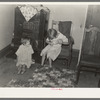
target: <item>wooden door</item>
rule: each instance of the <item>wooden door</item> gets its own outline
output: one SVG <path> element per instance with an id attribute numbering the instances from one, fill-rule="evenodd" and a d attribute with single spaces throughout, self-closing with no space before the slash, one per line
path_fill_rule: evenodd
<path id="1" fill-rule="evenodd" d="M 92 27 L 91 29 L 87 29 L 89 30 L 85 32 L 84 37 L 82 48 L 82 54 L 87 55 L 89 55 L 100 56 L 100 30 L 96 27 Z"/>
<path id="2" fill-rule="evenodd" d="M 87 15 L 86 24 L 86 28 L 90 25 L 92 25 L 96 27 L 100 28 L 100 5 L 89 5 L 88 8 Z"/>
<path id="3" fill-rule="evenodd" d="M 83 43 L 82 48 L 82 53 L 88 55 L 100 56 L 100 44 L 99 46 L 100 42 L 100 5 L 90 5 L 89 4 L 87 13 L 86 26 L 85 24 L 86 29 L 84 35 Z M 92 25 L 91 27 L 89 26 Z"/>

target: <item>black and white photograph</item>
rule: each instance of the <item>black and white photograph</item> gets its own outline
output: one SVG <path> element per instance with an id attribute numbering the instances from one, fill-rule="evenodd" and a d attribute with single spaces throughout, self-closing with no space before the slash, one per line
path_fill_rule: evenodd
<path id="1" fill-rule="evenodd" d="M 10 4 L 0 3 L 0 87 L 13 88 L 50 88 L 55 89 L 62 90 L 62 88 L 99 88 L 100 86 L 100 29 L 100 4 L 79 4 L 55 3 L 37 3 L 39 4 L 33 3 L 29 3 L 16 3 Z"/>

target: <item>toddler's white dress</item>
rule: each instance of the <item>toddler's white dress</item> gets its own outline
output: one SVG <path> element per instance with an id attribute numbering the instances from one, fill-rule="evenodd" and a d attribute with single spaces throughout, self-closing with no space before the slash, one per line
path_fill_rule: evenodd
<path id="1" fill-rule="evenodd" d="M 16 66 L 22 65 L 24 64 L 28 67 L 26 68 L 30 68 L 30 67 L 32 63 L 32 55 L 34 52 L 31 45 L 26 46 L 22 44 L 22 45 L 19 46 L 19 48 L 16 53 L 17 57 L 17 62 Z"/>
<path id="2" fill-rule="evenodd" d="M 56 38 L 51 41 L 55 44 L 53 46 L 49 44 L 42 50 L 41 55 L 42 56 L 45 54 L 47 54 L 47 58 L 49 58 L 49 57 L 54 61 L 59 55 L 61 51 L 61 44 L 56 44 L 56 42 L 60 39 L 64 42 L 68 42 L 68 39 L 65 37 L 67 36 L 65 36 L 61 33 L 59 31 L 59 36 L 58 34 L 57 38 Z M 48 42 L 48 37 L 47 40 Z"/>

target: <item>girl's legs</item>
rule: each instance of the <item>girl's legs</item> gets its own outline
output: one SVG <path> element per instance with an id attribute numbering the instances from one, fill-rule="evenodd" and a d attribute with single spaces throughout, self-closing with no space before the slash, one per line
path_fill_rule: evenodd
<path id="1" fill-rule="evenodd" d="M 26 65 L 22 65 L 22 70 L 21 74 L 25 74 L 23 73 L 27 70 L 25 70 Z"/>
<path id="2" fill-rule="evenodd" d="M 45 53 L 42 57 L 41 66 L 45 65 L 44 64 L 46 54 Z"/>
<path id="3" fill-rule="evenodd" d="M 45 58 L 46 58 L 46 54 L 45 53 L 42 57 L 41 66 L 45 65 L 44 64 Z M 49 58 L 49 65 L 51 69 L 52 66 L 52 60 L 49 56 L 48 60 Z"/>
<path id="4" fill-rule="evenodd" d="M 48 60 L 49 58 L 49 66 L 51 69 L 52 65 L 52 60 L 49 56 Z"/>
<path id="5" fill-rule="evenodd" d="M 18 74 L 22 73 L 21 72 L 22 65 L 19 65 L 18 68 Z"/>

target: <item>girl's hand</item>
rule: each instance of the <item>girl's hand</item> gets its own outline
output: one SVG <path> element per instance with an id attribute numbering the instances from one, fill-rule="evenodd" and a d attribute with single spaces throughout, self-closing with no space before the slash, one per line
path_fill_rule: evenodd
<path id="1" fill-rule="evenodd" d="M 47 44 L 50 44 L 51 42 L 52 41 L 47 38 L 46 41 Z"/>
<path id="2" fill-rule="evenodd" d="M 55 44 L 52 42 L 48 43 L 52 46 Z"/>
<path id="3" fill-rule="evenodd" d="M 63 42 L 60 38 L 58 41 L 58 44 L 63 44 Z"/>

